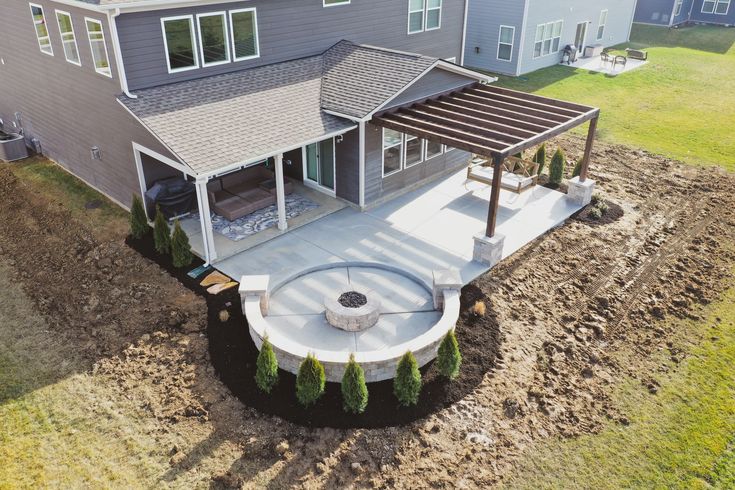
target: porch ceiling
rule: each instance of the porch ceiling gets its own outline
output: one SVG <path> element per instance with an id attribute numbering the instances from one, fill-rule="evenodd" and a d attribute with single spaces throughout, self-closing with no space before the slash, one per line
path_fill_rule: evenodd
<path id="1" fill-rule="evenodd" d="M 485 156 L 500 160 L 541 143 L 599 116 L 599 109 L 499 87 L 477 84 L 458 91 L 419 103 L 381 113 L 372 119 L 373 124 Z"/>

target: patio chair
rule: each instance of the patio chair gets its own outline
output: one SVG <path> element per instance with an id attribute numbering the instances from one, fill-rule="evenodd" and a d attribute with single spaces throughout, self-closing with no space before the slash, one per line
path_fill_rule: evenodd
<path id="1" fill-rule="evenodd" d="M 503 163 L 500 188 L 505 190 L 519 194 L 534 187 L 538 181 L 538 163 L 521 159 L 516 157 L 508 157 Z M 493 183 L 494 169 L 490 160 L 484 157 L 477 155 L 473 155 L 468 164 L 467 179 L 490 185 Z"/>
<path id="2" fill-rule="evenodd" d="M 613 68 L 614 69 L 616 68 L 618 64 L 622 65 L 623 70 L 624 69 L 627 63 L 627 56 L 618 55 L 614 57 Z"/>
<path id="3" fill-rule="evenodd" d="M 609 52 L 605 51 L 603 51 L 600 56 L 601 56 L 601 63 L 604 65 L 608 63 L 613 63 L 614 61 L 614 56 L 612 56 Z"/>

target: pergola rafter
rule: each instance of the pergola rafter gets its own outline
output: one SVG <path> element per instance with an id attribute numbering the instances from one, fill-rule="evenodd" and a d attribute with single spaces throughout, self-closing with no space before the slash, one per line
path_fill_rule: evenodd
<path id="1" fill-rule="evenodd" d="M 494 166 L 494 173 L 486 233 L 489 238 L 494 235 L 498 208 L 503 161 L 508 157 L 544 142 L 585 123 L 590 122 L 580 176 L 581 183 L 586 180 L 595 132 L 600 111 L 596 108 L 494 86 L 476 84 L 457 91 L 421 102 L 388 110 L 377 115 L 371 120 L 373 124 L 477 154 L 491 159 Z"/>

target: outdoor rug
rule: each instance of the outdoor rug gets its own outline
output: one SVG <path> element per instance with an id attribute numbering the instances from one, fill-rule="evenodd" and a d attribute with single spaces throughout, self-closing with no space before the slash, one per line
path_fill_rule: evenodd
<path id="1" fill-rule="evenodd" d="M 212 226 L 215 231 L 234 241 L 239 241 L 268 228 L 277 226 L 278 221 L 277 206 L 278 205 L 274 204 L 232 221 L 227 220 L 223 217 L 213 213 L 212 216 Z M 306 197 L 296 194 L 291 194 L 286 196 L 285 200 L 286 214 L 287 219 L 292 219 L 308 211 L 318 208 L 319 205 Z M 198 213 L 193 214 L 193 218 L 199 219 Z"/>

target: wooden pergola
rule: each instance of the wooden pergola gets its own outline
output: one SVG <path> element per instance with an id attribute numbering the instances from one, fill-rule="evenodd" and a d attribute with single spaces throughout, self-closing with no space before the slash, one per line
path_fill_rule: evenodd
<path id="1" fill-rule="evenodd" d="M 389 110 L 375 116 L 371 122 L 376 125 L 477 154 L 493 161 L 493 180 L 486 232 L 486 236 L 491 237 L 495 234 L 501 183 L 503 163 L 506 158 L 542 143 L 589 121 L 589 127 L 579 180 L 583 183 L 586 179 L 600 109 L 489 85 L 476 84 L 467 88 L 418 103 Z"/>

